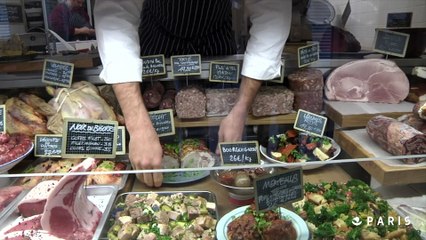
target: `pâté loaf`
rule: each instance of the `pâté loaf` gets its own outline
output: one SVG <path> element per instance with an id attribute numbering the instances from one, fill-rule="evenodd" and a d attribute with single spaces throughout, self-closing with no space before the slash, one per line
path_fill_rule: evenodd
<path id="1" fill-rule="evenodd" d="M 288 114 L 293 111 L 294 93 L 287 88 L 283 86 L 262 86 L 259 90 L 252 105 L 252 115 L 257 117 L 264 116 L 270 116 L 284 114 Z"/>

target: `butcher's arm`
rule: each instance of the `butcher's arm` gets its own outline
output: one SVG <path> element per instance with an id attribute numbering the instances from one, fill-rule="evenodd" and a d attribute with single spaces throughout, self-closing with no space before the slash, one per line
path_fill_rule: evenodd
<path id="1" fill-rule="evenodd" d="M 96 34 L 100 56 L 103 64 L 103 70 L 100 76 L 106 83 L 113 84 L 113 88 L 123 113 L 128 131 L 130 136 L 129 147 L 129 157 L 134 168 L 139 169 L 152 169 L 161 168 L 162 154 L 162 149 L 156 132 L 152 125 L 141 95 L 140 83 L 142 80 L 142 62 L 140 58 L 140 52 L 138 30 L 141 8 L 141 1 L 124 1 L 103 0 L 101 1 L 96 1 L 94 10 L 96 26 Z M 162 182 L 162 174 L 158 173 L 152 174 L 147 172 L 146 174 L 136 176 L 148 186 L 160 186 Z"/>
<path id="2" fill-rule="evenodd" d="M 219 142 L 237 141 L 241 140 L 244 128 L 245 122 L 248 112 L 261 85 L 263 80 L 269 80 L 279 76 L 281 67 L 281 57 L 284 46 L 289 34 L 291 24 L 292 0 L 246 0 L 245 3 L 252 25 L 250 29 L 250 38 L 247 45 L 242 70 L 242 81 L 240 86 L 238 99 L 230 113 L 221 123 L 219 131 Z"/>

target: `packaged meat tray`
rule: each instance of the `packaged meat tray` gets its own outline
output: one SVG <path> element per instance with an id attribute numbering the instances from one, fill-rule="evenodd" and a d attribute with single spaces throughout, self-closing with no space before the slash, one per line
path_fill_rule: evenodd
<path id="1" fill-rule="evenodd" d="M 24 170 L 24 173 L 66 173 L 74 166 L 83 161 L 83 159 L 77 158 L 73 159 L 71 158 L 55 159 L 39 158 Z M 123 188 L 128 178 L 128 174 L 113 175 L 111 174 L 95 174 L 93 175 L 89 175 L 86 182 L 87 185 L 111 185 L 116 186 L 119 190 Z M 115 159 L 117 160 L 96 160 L 97 167 L 91 171 L 94 172 L 111 171 L 128 170 L 131 168 L 130 162 L 127 160 Z M 14 185 L 22 186 L 26 189 L 29 189 L 33 187 L 43 180 L 60 179 L 62 176 L 27 176 L 29 177 L 24 177 L 17 180 Z"/>
<path id="2" fill-rule="evenodd" d="M 103 227 L 100 239 L 166 239 L 161 237 L 167 236 L 167 239 L 215 239 L 216 233 L 216 224 L 218 220 L 218 215 L 216 198 L 213 193 L 206 191 L 172 191 L 168 192 L 131 192 L 120 194 L 117 198 L 113 206 L 108 214 L 109 218 L 107 224 Z M 132 223 L 134 220 L 137 224 Z"/>
<path id="3" fill-rule="evenodd" d="M 115 198 L 117 194 L 117 188 L 113 186 L 86 186 L 85 189 L 89 200 L 96 205 L 103 214 L 99 222 L 95 232 L 93 236 L 93 240 L 99 239 L 102 229 L 108 217 L 107 213 L 113 204 Z M 17 198 L 15 203 L 12 207 L 0 221 L 0 236 L 5 236 L 5 230 L 11 226 L 16 224 L 22 221 L 23 217 L 18 213 L 17 208 L 18 203 L 25 197 L 25 194 L 21 194 L 19 198 Z"/>

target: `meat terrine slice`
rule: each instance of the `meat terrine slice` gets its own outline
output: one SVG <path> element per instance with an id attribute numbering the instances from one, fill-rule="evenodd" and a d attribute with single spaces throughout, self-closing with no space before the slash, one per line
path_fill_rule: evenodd
<path id="1" fill-rule="evenodd" d="M 288 78 L 289 82 L 289 86 L 290 90 L 295 91 L 322 91 L 324 86 L 324 80 L 322 72 L 320 70 L 313 68 L 302 68 L 293 73 L 289 74 Z"/>
<path id="2" fill-rule="evenodd" d="M 206 111 L 207 109 L 207 116 L 227 116 L 237 101 L 239 88 L 228 88 L 226 89 L 206 89 L 207 106 Z"/>
<path id="3" fill-rule="evenodd" d="M 282 114 L 288 114 L 293 111 L 294 93 L 288 89 L 283 86 L 265 86 L 261 87 L 255 98 L 254 102 L 252 106 L 252 112 L 253 116 L 259 117 L 264 116 L 270 116 Z"/>
<path id="4" fill-rule="evenodd" d="M 322 111 L 323 107 L 323 91 L 294 91 L 294 110 L 296 111 L 300 109 L 319 114 Z"/>
<path id="5" fill-rule="evenodd" d="M 206 116 L 206 96 L 203 89 L 197 86 L 189 86 L 178 91 L 175 98 L 175 105 L 177 116 L 182 119 L 193 119 L 202 118 Z"/>

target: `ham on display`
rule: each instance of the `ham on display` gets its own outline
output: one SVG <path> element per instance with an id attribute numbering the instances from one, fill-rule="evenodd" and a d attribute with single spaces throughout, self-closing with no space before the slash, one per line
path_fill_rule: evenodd
<path id="1" fill-rule="evenodd" d="M 426 135 L 410 126 L 395 119 L 386 116 L 378 115 L 369 120 L 366 127 L 367 132 L 371 139 L 375 141 L 382 148 L 392 154 L 398 156 L 422 154 L 426 154 Z M 410 164 L 417 163 L 426 159 L 422 158 L 409 158 L 407 159 L 403 159 L 404 162 Z"/>
<path id="2" fill-rule="evenodd" d="M 337 68 L 331 73 L 327 79 L 325 89 L 325 94 L 328 100 L 349 101 L 371 102 L 386 103 L 399 103 L 407 97 L 409 92 L 409 82 L 404 72 L 392 61 L 381 59 L 366 59 L 364 60 L 358 60 L 347 63 Z"/>

